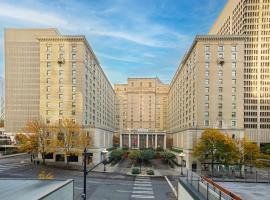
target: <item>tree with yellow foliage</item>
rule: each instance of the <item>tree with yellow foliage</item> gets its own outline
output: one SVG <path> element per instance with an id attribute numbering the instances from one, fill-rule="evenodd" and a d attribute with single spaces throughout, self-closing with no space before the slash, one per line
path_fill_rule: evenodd
<path id="1" fill-rule="evenodd" d="M 55 144 L 56 151 L 59 150 L 64 153 L 66 165 L 69 166 L 69 157 L 73 154 L 80 154 L 83 152 L 84 148 L 88 148 L 92 145 L 92 141 L 91 137 L 81 130 L 80 126 L 78 123 L 74 122 L 70 119 L 65 118 L 60 124 L 56 124 L 53 128 L 53 132 L 57 135 L 56 139 Z"/>
<path id="2" fill-rule="evenodd" d="M 51 151 L 51 144 L 50 142 L 53 137 L 50 134 L 50 128 L 43 119 L 36 120 L 28 122 L 23 130 L 24 134 L 17 134 L 16 138 L 18 145 L 18 149 L 24 152 L 37 153 L 41 154 L 42 159 L 44 165 L 45 163 L 45 154 Z"/>
<path id="3" fill-rule="evenodd" d="M 207 162 L 211 164 L 211 173 L 213 173 L 215 163 L 222 164 L 226 165 L 234 163 L 239 159 L 238 155 L 239 153 L 236 144 L 233 139 L 217 130 L 218 129 L 206 129 L 202 134 L 201 138 L 199 140 L 195 146 L 193 150 L 193 155 L 198 158 L 201 162 Z"/>

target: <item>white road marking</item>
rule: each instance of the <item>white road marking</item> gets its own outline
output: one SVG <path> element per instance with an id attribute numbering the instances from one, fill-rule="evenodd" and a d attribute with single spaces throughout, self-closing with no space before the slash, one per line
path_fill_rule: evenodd
<path id="1" fill-rule="evenodd" d="M 133 187 L 134 190 L 152 190 L 152 188 L 142 187 Z"/>
<path id="2" fill-rule="evenodd" d="M 144 191 L 146 190 L 143 191 L 139 190 L 141 191 L 136 191 L 138 190 L 134 191 L 131 193 L 136 194 L 140 193 L 145 194 L 153 194 L 153 191 Z"/>
<path id="3" fill-rule="evenodd" d="M 132 198 L 142 198 L 146 199 L 146 198 L 150 199 L 154 199 L 154 196 L 138 195 L 131 195 Z"/>

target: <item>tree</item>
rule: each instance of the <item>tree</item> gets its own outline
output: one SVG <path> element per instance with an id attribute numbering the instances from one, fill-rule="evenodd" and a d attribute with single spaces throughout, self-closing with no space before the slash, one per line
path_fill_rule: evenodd
<path id="1" fill-rule="evenodd" d="M 193 155 L 198 158 L 201 162 L 209 162 L 210 159 L 211 167 L 211 172 L 213 176 L 214 164 L 216 163 L 223 164 L 227 165 L 238 161 L 238 150 L 236 144 L 233 139 L 217 130 L 218 129 L 206 129 L 202 134 L 201 138 L 199 140 L 195 146 L 193 150 Z"/>
<path id="2" fill-rule="evenodd" d="M 64 153 L 65 159 L 67 166 L 69 166 L 69 157 L 73 154 L 78 154 L 84 151 L 83 150 L 83 149 L 91 145 L 91 137 L 89 136 L 85 133 L 81 131 L 80 125 L 74 122 L 70 119 L 63 119 L 62 123 L 58 124 L 57 124 L 52 128 L 53 132 L 57 135 L 56 140 L 55 147 L 56 149 L 60 149 Z"/>
<path id="3" fill-rule="evenodd" d="M 38 153 L 38 139 L 35 134 L 16 134 L 15 138 L 18 150 L 18 151 L 22 152 L 26 152 L 31 154 Z"/>
<path id="4" fill-rule="evenodd" d="M 151 149 L 145 149 L 147 150 L 142 150 L 141 152 L 141 156 L 143 160 L 150 160 L 155 158 L 155 151 Z"/>
<path id="5" fill-rule="evenodd" d="M 113 137 L 113 146 L 115 147 L 119 147 L 120 145 L 120 138 L 119 134 L 114 134 Z"/>
<path id="6" fill-rule="evenodd" d="M 132 150 L 129 155 L 128 158 L 136 162 L 139 162 L 140 166 L 140 173 L 141 171 L 141 165 L 142 155 L 140 150 Z"/>
<path id="7" fill-rule="evenodd" d="M 47 180 L 55 178 L 54 177 L 52 173 L 50 172 L 42 171 L 40 174 L 39 172 L 38 179 Z"/>
<path id="8" fill-rule="evenodd" d="M 120 161 L 121 160 L 123 155 L 125 152 L 124 150 L 120 149 L 116 149 L 112 151 L 110 155 L 111 159 L 115 161 L 116 162 Z"/>
<path id="9" fill-rule="evenodd" d="M 20 134 L 17 137 L 21 147 L 18 148 L 24 149 L 28 152 L 35 153 L 40 153 L 43 162 L 41 163 L 45 164 L 45 154 L 51 151 L 51 140 L 52 138 L 50 134 L 50 127 L 46 124 L 44 120 L 41 119 L 28 122 L 23 130 L 24 133 L 28 133 L 25 137 Z"/>

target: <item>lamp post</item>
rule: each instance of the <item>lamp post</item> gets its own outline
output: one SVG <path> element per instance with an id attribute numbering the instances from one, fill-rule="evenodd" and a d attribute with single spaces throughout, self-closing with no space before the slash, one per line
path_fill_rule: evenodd
<path id="1" fill-rule="evenodd" d="M 105 148 L 102 152 L 103 157 L 104 171 L 105 173 L 106 169 L 106 156 L 108 152 Z"/>
<path id="2" fill-rule="evenodd" d="M 184 175 L 183 172 L 183 159 L 185 155 L 183 152 L 179 154 L 179 157 L 181 157 L 181 175 L 183 176 Z"/>

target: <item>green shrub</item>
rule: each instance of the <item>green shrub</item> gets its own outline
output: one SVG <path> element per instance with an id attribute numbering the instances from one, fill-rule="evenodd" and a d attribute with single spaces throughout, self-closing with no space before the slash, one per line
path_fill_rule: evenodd
<path id="1" fill-rule="evenodd" d="M 132 168 L 132 174 L 140 174 L 140 169 L 138 168 Z"/>
<path id="2" fill-rule="evenodd" d="M 116 149 L 112 151 L 110 155 L 110 158 L 115 161 L 117 162 L 121 160 L 124 153 L 124 151 L 120 149 Z"/>
<path id="3" fill-rule="evenodd" d="M 176 158 L 175 154 L 172 153 L 168 151 L 164 151 L 166 152 L 163 152 L 162 157 L 165 161 L 167 161 L 171 160 L 176 159 Z"/>
<path id="4" fill-rule="evenodd" d="M 132 160 L 137 161 L 140 159 L 141 159 L 141 152 L 138 150 L 133 150 L 129 153 L 128 158 Z"/>
<path id="5" fill-rule="evenodd" d="M 180 148 L 176 147 L 171 147 L 171 149 L 170 150 L 175 152 L 178 153 L 182 153 L 184 151 Z"/>
<path id="6" fill-rule="evenodd" d="M 127 147 L 123 147 L 122 150 L 124 151 L 128 151 L 130 149 Z"/>
<path id="7" fill-rule="evenodd" d="M 141 153 L 142 159 L 147 160 L 154 159 L 156 155 L 154 150 L 150 149 L 148 149 L 141 151 Z"/>
<path id="8" fill-rule="evenodd" d="M 147 170 L 146 174 L 147 172 L 147 175 L 154 175 L 154 171 L 152 170 Z"/>
<path id="9" fill-rule="evenodd" d="M 163 151 L 165 150 L 161 147 L 157 147 L 156 150 L 157 151 Z"/>

